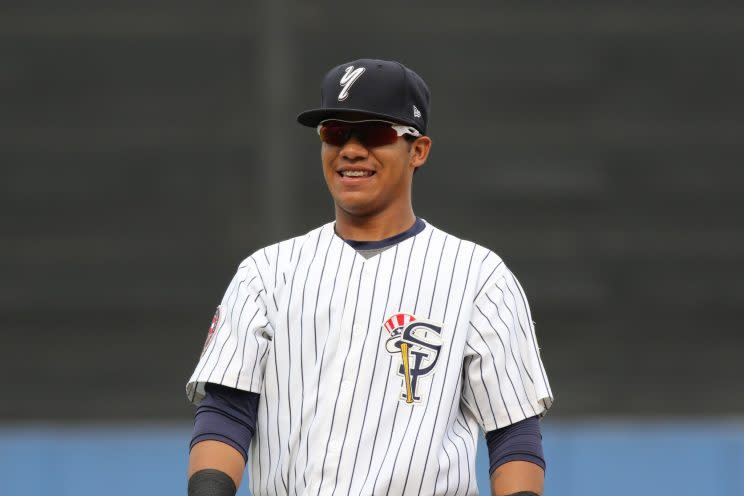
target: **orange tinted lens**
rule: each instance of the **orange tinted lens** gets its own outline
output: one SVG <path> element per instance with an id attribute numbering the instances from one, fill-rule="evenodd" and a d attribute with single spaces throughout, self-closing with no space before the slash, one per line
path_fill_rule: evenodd
<path id="1" fill-rule="evenodd" d="M 355 123 L 330 122 L 321 126 L 320 133 L 320 140 L 334 146 L 342 146 L 350 139 L 352 135 L 357 139 L 366 147 L 374 147 L 388 145 L 394 143 L 398 137 L 396 132 L 389 124 L 381 122 Z"/>

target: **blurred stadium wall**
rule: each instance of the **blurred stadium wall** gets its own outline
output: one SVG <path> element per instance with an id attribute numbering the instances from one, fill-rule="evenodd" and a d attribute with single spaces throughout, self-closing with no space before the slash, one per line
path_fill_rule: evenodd
<path id="1" fill-rule="evenodd" d="M 439 1 L 352 5 L 338 1 L 110 1 L 6 2 L 0 8 L 0 205 L 0 318 L 3 334 L 0 362 L 4 393 L 0 406 L 0 467 L 26 460 L 38 476 L 29 487 L 0 485 L 0 494 L 49 494 L 49 487 L 75 487 L 75 495 L 95 494 L 76 485 L 78 461 L 112 479 L 135 477 L 181 495 L 191 410 L 182 391 L 200 350 L 214 308 L 239 261 L 255 249 L 331 220 L 332 208 L 320 173 L 317 136 L 294 122 L 295 113 L 319 101 L 319 80 L 330 66 L 362 56 L 398 59 L 422 74 L 432 90 L 432 157 L 415 182 L 416 213 L 439 227 L 492 248 L 508 262 L 527 291 L 557 404 L 545 420 L 549 494 L 585 495 L 599 488 L 634 488 L 634 494 L 652 494 L 690 467 L 703 468 L 673 494 L 702 494 L 697 488 L 723 487 L 732 494 L 744 494 L 743 420 L 744 196 L 743 8 L 730 2 L 661 1 L 629 4 L 602 1 L 537 2 Z M 137 443 L 148 445 L 148 470 L 136 461 Z"/>

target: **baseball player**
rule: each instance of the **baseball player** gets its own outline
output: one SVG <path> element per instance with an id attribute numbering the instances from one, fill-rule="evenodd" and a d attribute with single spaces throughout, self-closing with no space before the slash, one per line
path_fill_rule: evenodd
<path id="1" fill-rule="evenodd" d="M 487 433 L 493 495 L 542 495 L 544 467 L 539 421 L 554 399 L 541 359 L 525 291 L 501 258 L 489 249 L 446 233 L 413 213 L 411 197 L 413 174 L 426 162 L 432 143 L 426 133 L 429 114 L 429 90 L 419 75 L 397 62 L 363 59 L 339 65 L 328 72 L 321 85 L 321 107 L 299 114 L 298 123 L 315 129 L 320 138 L 323 174 L 335 205 L 335 220 L 304 234 L 260 249 L 241 262 L 213 318 L 204 349 L 185 390 L 197 407 L 190 453 L 188 494 L 192 496 L 235 495 L 247 463 L 250 471 L 249 485 L 253 495 L 476 495 L 475 459 L 478 431 Z"/>

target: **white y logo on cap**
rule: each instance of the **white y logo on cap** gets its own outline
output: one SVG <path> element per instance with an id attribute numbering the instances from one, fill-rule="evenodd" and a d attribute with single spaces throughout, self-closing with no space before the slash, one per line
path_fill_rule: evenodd
<path id="1" fill-rule="evenodd" d="M 342 101 L 346 99 L 349 95 L 349 89 L 354 83 L 362 74 L 365 70 L 364 66 L 356 69 L 352 66 L 346 68 L 344 75 L 341 78 L 339 83 L 342 87 L 342 89 L 338 96 L 338 101 Z"/>

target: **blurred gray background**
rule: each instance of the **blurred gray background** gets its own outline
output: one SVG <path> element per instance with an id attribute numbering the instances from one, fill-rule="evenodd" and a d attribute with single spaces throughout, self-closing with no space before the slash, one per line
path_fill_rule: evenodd
<path id="1" fill-rule="evenodd" d="M 525 287 L 557 403 L 550 416 L 567 419 L 604 416 L 675 418 L 743 415 L 744 213 L 744 62 L 744 8 L 732 2 L 501 2 L 469 0 L 357 4 L 339 1 L 67 1 L 3 2 L 0 8 L 0 326 L 0 375 L 3 379 L 0 421 L 187 421 L 193 416 L 182 389 L 199 355 L 214 309 L 239 262 L 254 250 L 332 220 L 332 204 L 321 175 L 317 135 L 295 123 L 296 113 L 318 104 L 320 79 L 331 66 L 360 57 L 396 59 L 417 71 L 431 86 L 433 155 L 414 183 L 416 213 L 438 227 L 491 248 L 505 259 Z"/>

